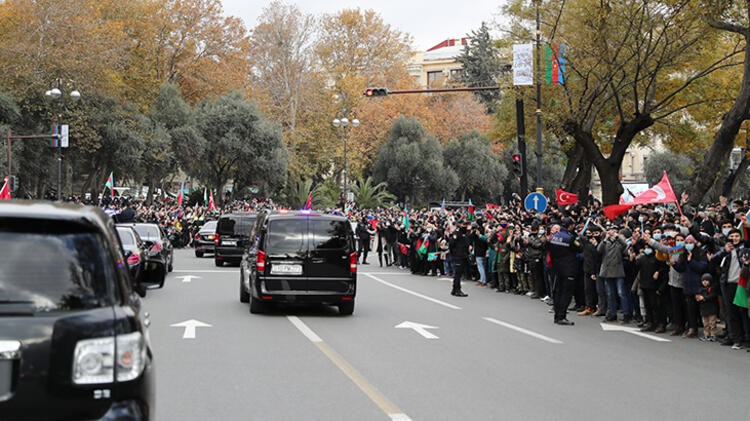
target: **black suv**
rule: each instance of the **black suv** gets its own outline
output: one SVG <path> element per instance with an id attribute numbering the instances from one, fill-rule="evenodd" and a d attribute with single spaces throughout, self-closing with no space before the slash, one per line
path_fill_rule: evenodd
<path id="1" fill-rule="evenodd" d="M 319 303 L 338 306 L 341 315 L 351 315 L 354 309 L 356 285 L 357 257 L 351 225 L 347 219 L 340 216 L 324 215 L 302 211 L 285 214 L 261 214 L 256 223 L 254 241 L 248 242 L 241 265 L 240 276 L 240 302 L 250 302 L 250 313 L 263 313 L 272 303 Z"/>
<path id="2" fill-rule="evenodd" d="M 256 220 L 258 214 L 250 213 L 236 213 L 234 214 L 224 214 L 219 218 L 216 229 L 215 242 L 215 254 L 214 260 L 216 266 L 222 266 L 224 262 L 237 263 L 241 261 L 245 244 L 247 243 Z"/>
<path id="3" fill-rule="evenodd" d="M 149 420 L 154 412 L 154 370 L 148 330 L 148 314 L 142 311 L 139 295 L 144 296 L 146 285 L 133 283 L 123 251 L 112 220 L 97 208 L 37 202 L 3 201 L 0 205 L 0 278 L 2 282 L 0 289 L 0 420 L 60 419 Z"/>

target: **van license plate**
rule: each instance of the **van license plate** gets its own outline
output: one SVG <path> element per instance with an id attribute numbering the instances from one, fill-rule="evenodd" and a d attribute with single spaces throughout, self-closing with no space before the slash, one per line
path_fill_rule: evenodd
<path id="1" fill-rule="evenodd" d="M 222 241 L 223 246 L 224 245 L 231 246 L 236 246 L 237 242 L 234 240 L 226 240 Z"/>
<path id="2" fill-rule="evenodd" d="M 302 275 L 302 266 L 295 264 L 274 264 L 271 268 L 271 274 L 288 275 Z"/>

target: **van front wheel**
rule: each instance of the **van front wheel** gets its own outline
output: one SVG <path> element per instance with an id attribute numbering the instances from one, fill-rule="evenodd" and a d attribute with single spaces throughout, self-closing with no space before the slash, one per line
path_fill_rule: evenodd
<path id="1" fill-rule="evenodd" d="M 339 312 L 340 314 L 345 316 L 352 315 L 354 310 L 354 301 L 353 301 L 341 304 L 338 305 Z"/>

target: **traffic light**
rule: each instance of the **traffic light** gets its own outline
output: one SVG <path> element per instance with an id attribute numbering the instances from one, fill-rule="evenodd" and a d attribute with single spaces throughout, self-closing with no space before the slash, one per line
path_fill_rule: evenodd
<path id="1" fill-rule="evenodd" d="M 521 154 L 514 154 L 512 155 L 513 165 L 513 172 L 516 176 L 521 177 L 522 173 Z"/>
<path id="2" fill-rule="evenodd" d="M 16 192 L 18 189 L 18 180 L 17 176 L 10 176 L 10 178 L 9 187 L 12 192 Z"/>
<path id="3" fill-rule="evenodd" d="M 363 95 L 366 97 L 377 97 L 386 96 L 390 93 L 389 92 L 387 88 L 377 87 L 379 88 L 368 88 L 364 91 Z"/>

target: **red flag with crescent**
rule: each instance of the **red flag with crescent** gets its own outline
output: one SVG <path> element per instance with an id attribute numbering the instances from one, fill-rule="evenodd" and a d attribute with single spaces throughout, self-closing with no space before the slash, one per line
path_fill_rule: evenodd
<path id="1" fill-rule="evenodd" d="M 668 178 L 666 171 L 664 171 L 661 181 L 649 189 L 638 195 L 632 201 L 626 202 L 630 204 L 649 204 L 664 203 L 679 202 Z"/>
<path id="2" fill-rule="evenodd" d="M 578 195 L 565 191 L 561 189 L 556 189 L 556 198 L 558 205 L 565 205 L 576 204 L 578 201 Z"/>

